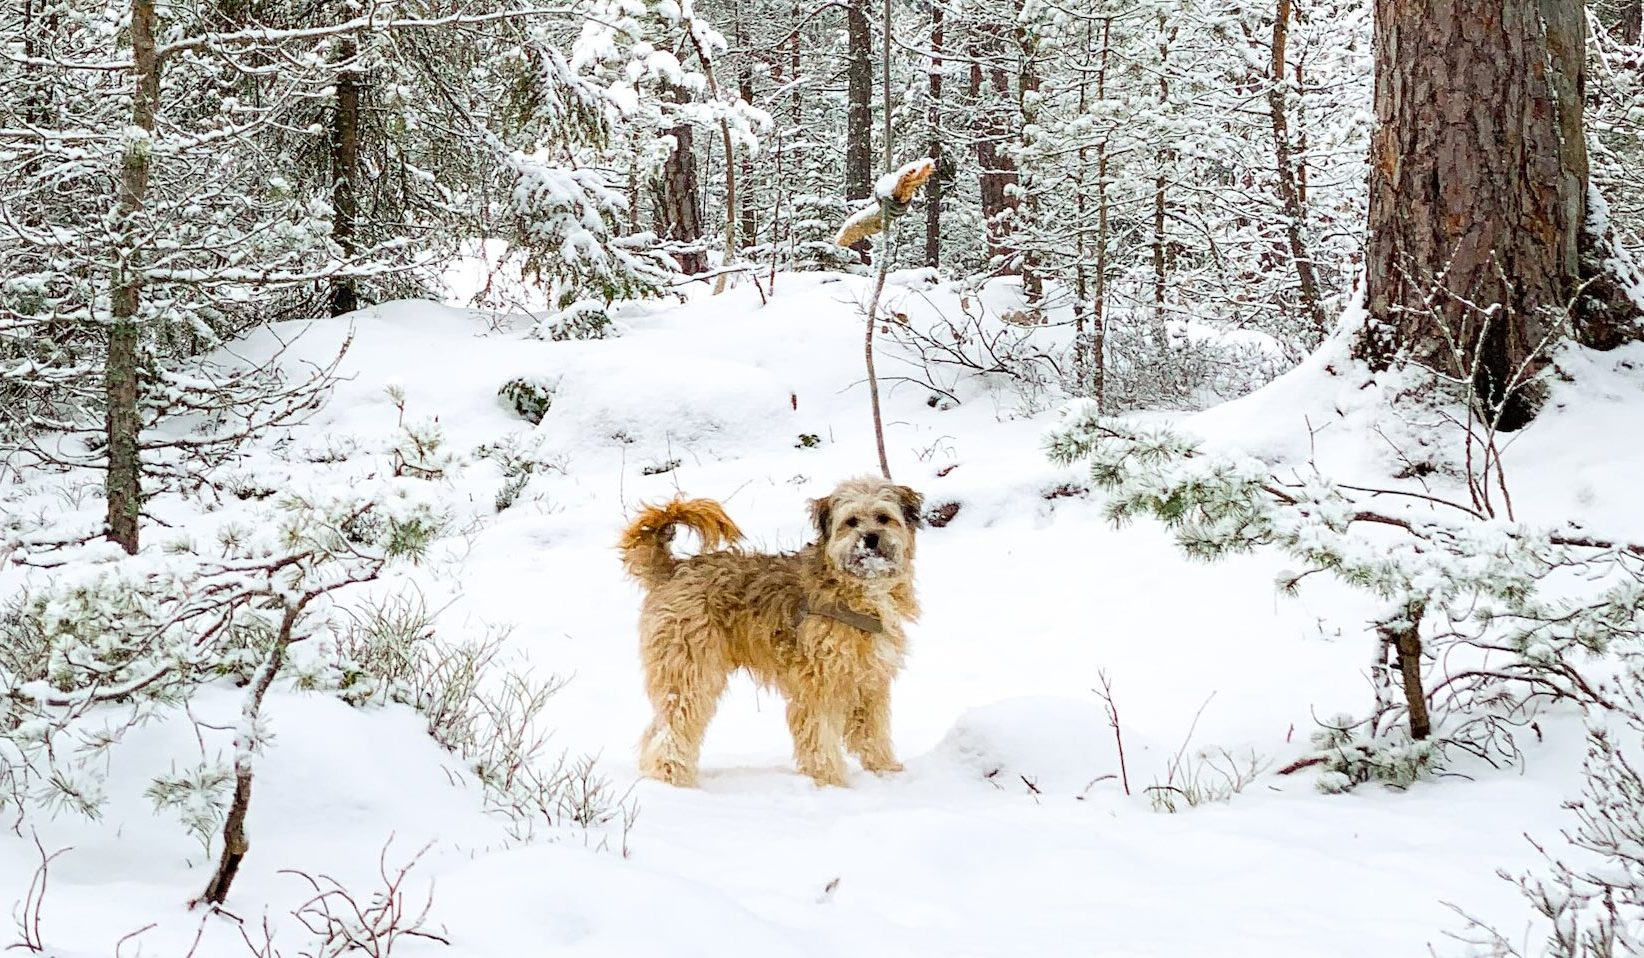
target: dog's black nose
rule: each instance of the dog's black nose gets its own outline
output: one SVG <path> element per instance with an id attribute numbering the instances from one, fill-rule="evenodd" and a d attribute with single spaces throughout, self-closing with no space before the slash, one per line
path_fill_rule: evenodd
<path id="1" fill-rule="evenodd" d="M 871 549 L 878 549 L 880 538 L 879 534 L 870 532 L 862 538 L 866 546 Z"/>

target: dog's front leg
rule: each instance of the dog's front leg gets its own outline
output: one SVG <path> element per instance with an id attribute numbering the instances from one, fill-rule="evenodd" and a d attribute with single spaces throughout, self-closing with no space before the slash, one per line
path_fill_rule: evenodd
<path id="1" fill-rule="evenodd" d="M 843 718 L 837 710 L 821 707 L 821 703 L 808 696 L 794 698 L 788 705 L 787 716 L 793 740 L 795 761 L 799 771 L 813 779 L 818 786 L 845 786 L 845 766 L 842 749 Z"/>
<path id="2" fill-rule="evenodd" d="M 890 688 L 888 683 L 866 685 L 860 690 L 846 727 L 846 744 L 850 751 L 857 756 L 866 770 L 880 774 L 903 771 L 904 766 L 896 759 L 890 733 Z"/>

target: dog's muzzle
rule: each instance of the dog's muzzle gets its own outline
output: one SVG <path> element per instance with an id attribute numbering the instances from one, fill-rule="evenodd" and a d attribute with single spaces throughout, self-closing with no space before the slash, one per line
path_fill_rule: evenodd
<path id="1" fill-rule="evenodd" d="M 894 575 L 897 570 L 897 561 L 894 550 L 890 543 L 877 533 L 866 533 L 856 540 L 849 553 L 846 565 L 849 571 L 861 578 L 876 578 Z"/>

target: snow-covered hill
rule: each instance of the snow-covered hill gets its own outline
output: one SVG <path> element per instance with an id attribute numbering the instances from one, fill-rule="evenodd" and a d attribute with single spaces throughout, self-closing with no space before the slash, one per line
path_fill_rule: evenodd
<path id="1" fill-rule="evenodd" d="M 509 627 L 506 652 L 527 668 L 571 679 L 547 709 L 556 748 L 589 755 L 640 810 L 633 828 L 566 829 L 516 843 L 408 707 L 353 709 L 330 697 L 279 686 L 267 710 L 275 741 L 264 757 L 249 828 L 253 846 L 228 906 L 260 943 L 265 912 L 280 953 L 303 954 L 311 938 L 288 914 L 314 892 L 291 868 L 369 889 L 385 842 L 390 866 L 433 844 L 407 881 L 450 943 L 407 939 L 395 955 L 823 955 L 1382 956 L 1444 951 L 1452 901 L 1512 932 L 1523 924 L 1519 893 L 1494 873 L 1537 860 L 1523 834 L 1556 835 L 1579 762 L 1580 724 L 1553 719 L 1523 768 L 1334 796 L 1318 794 L 1308 773 L 1276 774 L 1303 753 L 1316 716 L 1364 708 L 1373 649 L 1367 601 L 1330 582 L 1308 582 L 1297 599 L 1277 596 L 1272 555 L 1193 565 L 1155 525 L 1112 529 L 1080 470 L 1050 466 L 1041 439 L 1055 420 L 1006 383 L 961 377 L 946 398 L 907 380 L 886 381 L 887 435 L 895 478 L 958 512 L 921 536 L 918 578 L 924 613 L 894 699 L 894 733 L 907 772 L 882 779 L 856 770 L 849 789 L 819 790 L 792 770 L 780 701 L 734 682 L 707 737 L 700 790 L 635 781 L 633 745 L 649 716 L 634 654 L 638 590 L 621 576 L 613 542 L 634 505 L 683 493 L 717 498 L 759 546 L 782 550 L 807 540 L 805 501 L 875 464 L 861 352 L 860 278 L 784 274 L 768 305 L 751 289 L 620 311 L 620 338 L 555 343 L 526 337 L 528 326 L 429 303 L 392 303 L 340 320 L 272 329 L 238 349 L 253 358 L 296 336 L 287 361 L 324 361 L 352 333 L 338 389 L 309 423 L 257 442 L 238 467 L 261 488 L 344 486 L 384 472 L 400 424 L 434 418 L 459 465 L 438 488 L 456 519 L 423 565 L 371 587 L 377 595 L 417 587 L 449 641 Z M 24 897 L 41 846 L 72 849 L 54 861 L 39 924 L 47 946 L 63 956 L 114 956 L 119 938 L 153 923 L 120 954 L 176 955 L 223 957 L 251 954 L 235 921 L 185 911 L 209 871 L 199 845 L 141 794 L 168 763 L 227 745 L 180 719 L 141 727 L 115 754 L 103 818 L 30 818 L 20 835 L 0 835 L 0 903 Z M 1515 497 L 1535 517 L 1587 516 L 1615 534 L 1644 534 L 1644 505 L 1634 489 L 1644 453 L 1592 440 L 1639 420 L 1642 353 L 1603 356 L 1510 451 Z M 1215 445 L 1357 471 L 1387 468 L 1389 457 L 1363 427 L 1361 390 L 1333 374 L 1326 356 L 1247 398 L 1181 421 Z M 1222 766 L 1262 770 L 1232 800 L 1161 814 L 1144 791 L 1207 748 Z M 179 498 L 153 503 L 156 518 L 203 541 L 257 503 L 230 499 L 211 511 Z M 521 375 L 552 384 L 552 408 L 535 428 L 498 403 L 497 387 Z M 542 464 L 509 509 L 494 507 L 507 476 L 482 446 L 525 444 Z M 913 323 L 958 306 L 956 293 L 911 273 L 892 289 Z M 193 703 L 195 719 L 231 726 L 241 695 L 224 686 Z M 1099 688 L 1105 674 L 1120 717 L 1130 795 Z M 881 374 L 908 374 L 907 355 L 886 345 Z M 42 572 L 0 568 L 0 594 Z"/>

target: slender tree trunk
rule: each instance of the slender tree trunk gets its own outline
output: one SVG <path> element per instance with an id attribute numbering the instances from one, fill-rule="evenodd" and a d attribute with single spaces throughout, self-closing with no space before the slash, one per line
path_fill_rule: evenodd
<path id="1" fill-rule="evenodd" d="M 1295 83 L 1299 100 L 1297 107 L 1296 170 L 1296 181 L 1299 204 L 1305 211 L 1308 201 L 1308 166 L 1306 160 L 1308 145 L 1304 95 L 1306 90 L 1304 78 L 1304 56 L 1298 56 L 1295 67 Z"/>
<path id="2" fill-rule="evenodd" d="M 725 237 L 722 266 L 729 267 L 736 257 L 737 245 L 738 196 L 737 189 L 737 155 L 728 122 L 722 117 L 718 122 L 724 156 L 725 204 Z M 716 102 L 721 100 L 714 63 L 707 49 L 701 44 L 693 24 L 688 32 L 701 63 L 710 97 Z M 713 291 L 716 296 L 725 290 L 729 274 L 721 272 L 715 282 Z"/>
<path id="3" fill-rule="evenodd" d="M 1078 377 L 1078 389 L 1096 402 L 1098 413 L 1105 412 L 1105 293 L 1107 209 L 1106 184 L 1107 154 L 1105 134 L 1096 145 L 1096 211 L 1095 263 L 1088 263 L 1086 223 L 1088 219 L 1087 179 L 1091 146 L 1081 145 L 1078 150 L 1078 175 L 1075 185 L 1075 251 L 1074 268 L 1075 366 Z M 1104 18 L 1095 76 L 1098 101 L 1105 101 L 1105 92 L 1111 18 Z M 1091 53 L 1091 23 L 1087 22 L 1084 41 L 1084 55 L 1078 91 L 1078 114 L 1089 115 L 1089 60 Z"/>
<path id="4" fill-rule="evenodd" d="M 943 196 L 942 185 L 944 173 L 941 102 L 943 75 L 942 45 L 944 40 L 944 10 L 941 3 L 932 3 L 931 8 L 931 56 L 928 71 L 929 90 L 927 156 L 936 162 L 936 171 L 926 185 L 925 264 L 934 269 L 941 265 L 941 209 Z"/>
<path id="5" fill-rule="evenodd" d="M 984 23 L 971 28 L 968 49 L 970 60 L 969 97 L 974 116 L 973 135 L 979 170 L 979 198 L 986 231 L 987 253 L 1001 273 L 1011 274 L 1020 270 L 1010 239 L 1012 227 L 1009 221 L 1016 205 L 1012 189 L 1019 181 L 1015 164 L 1000 148 L 1011 133 L 1002 119 L 999 101 L 1011 96 L 1008 72 L 997 63 L 1003 55 L 1000 27 Z"/>
<path id="6" fill-rule="evenodd" d="M 1574 302 L 1576 334 L 1594 345 L 1612 345 L 1637 335 L 1637 313 L 1595 255 L 1584 256 L 1584 245 L 1608 241 L 1586 235 L 1588 165 L 1582 122 L 1585 23 L 1583 5 L 1566 0 L 1455 0 L 1429 8 L 1392 0 L 1375 0 L 1376 129 L 1372 139 L 1366 291 L 1370 319 L 1357 351 L 1378 368 L 1402 354 L 1445 375 L 1471 380 L 1481 411 L 1504 429 L 1517 429 L 1533 417 L 1536 399 L 1520 386 L 1545 360 L 1545 348 Z"/>
<path id="7" fill-rule="evenodd" d="M 1410 602 L 1397 616 L 1376 624 L 1383 642 L 1394 650 L 1397 656 L 1402 688 L 1406 703 L 1411 737 L 1417 741 L 1427 739 L 1431 733 L 1431 724 L 1421 674 L 1422 643 L 1420 636 L 1420 625 L 1425 613 L 1424 602 Z"/>
<path id="8" fill-rule="evenodd" d="M 873 78 L 872 31 L 866 7 L 867 0 L 849 0 L 846 10 L 848 43 L 847 86 L 847 124 L 845 150 L 846 174 L 846 199 L 850 201 L 866 200 L 872 196 L 874 176 L 874 162 L 872 116 Z M 870 243 L 865 239 L 853 246 L 864 263 L 870 259 Z"/>
<path id="9" fill-rule="evenodd" d="M 631 153 L 630 157 L 626 195 L 628 199 L 628 227 L 630 232 L 637 232 L 639 228 L 639 221 L 641 205 L 641 190 L 638 172 L 639 166 L 639 155 L 637 149 Z"/>
<path id="10" fill-rule="evenodd" d="M 1095 283 L 1092 299 L 1092 343 L 1091 347 L 1092 393 L 1099 410 L 1105 412 L 1105 375 L 1106 283 L 1108 264 L 1109 215 L 1108 186 L 1108 139 L 1105 131 L 1097 146 L 1097 225 Z M 1101 49 L 1097 78 L 1097 99 L 1105 104 L 1112 21 L 1110 17 L 1103 19 Z"/>
<path id="11" fill-rule="evenodd" d="M 360 77 L 352 65 L 359 53 L 354 37 L 345 37 L 338 44 L 340 62 L 346 65 L 338 76 L 336 86 L 336 104 L 333 112 L 330 143 L 333 219 L 333 239 L 345 256 L 352 257 L 358 250 L 357 236 L 360 207 L 359 193 L 361 186 L 360 99 Z M 351 277 L 337 277 L 330 282 L 330 315 L 337 316 L 353 311 L 360 306 L 356 281 Z"/>
<path id="12" fill-rule="evenodd" d="M 197 902 L 220 905 L 225 901 L 240 867 L 250 848 L 246 825 L 254 778 L 253 757 L 257 744 L 254 739 L 263 701 L 269 688 L 283 666 L 286 653 L 293 639 L 296 622 L 313 596 L 308 595 L 293 603 L 289 598 L 267 658 L 248 689 L 240 723 L 234 741 L 235 791 L 224 823 L 222 848 L 217 867 Z"/>
<path id="13" fill-rule="evenodd" d="M 755 242 L 757 231 L 756 213 L 754 199 L 750 193 L 753 180 L 753 166 L 751 157 L 745 150 L 740 159 L 740 183 L 744 194 L 741 198 L 739 209 L 740 216 L 739 233 L 744 244 L 750 245 Z M 755 93 L 753 72 L 748 61 L 745 57 L 739 68 L 738 89 L 740 98 L 750 106 L 754 103 Z M 741 23 L 738 16 L 738 30 L 740 35 Z"/>
<path id="14" fill-rule="evenodd" d="M 790 65 L 789 81 L 794 84 L 792 95 L 792 116 L 796 129 L 803 129 L 804 109 L 804 85 L 797 82 L 803 74 L 801 31 L 796 28 L 791 32 L 789 49 Z M 797 25 L 801 22 L 802 12 L 798 0 L 795 0 L 790 14 L 791 22 Z"/>
<path id="15" fill-rule="evenodd" d="M 1167 240 L 1168 207 L 1167 196 L 1168 177 L 1167 171 L 1174 158 L 1174 151 L 1161 147 L 1155 152 L 1156 174 L 1154 184 L 1151 252 L 1153 276 L 1154 336 L 1159 348 L 1164 349 L 1168 343 L 1167 321 L 1165 305 L 1168 273 Z M 1171 45 L 1176 34 L 1176 27 L 1167 30 L 1163 13 L 1158 14 L 1159 46 L 1158 103 L 1161 110 L 1166 109 L 1169 101 L 1169 83 L 1168 66 Z"/>
<path id="16" fill-rule="evenodd" d="M 1305 209 L 1292 158 L 1285 89 L 1288 25 L 1292 15 L 1290 0 L 1277 0 L 1271 43 L 1272 58 L 1267 98 L 1275 145 L 1276 171 L 1290 256 L 1297 278 L 1301 299 L 1300 306 L 1318 341 L 1322 341 L 1329 331 L 1311 255 L 1304 238 Z"/>
<path id="17" fill-rule="evenodd" d="M 676 146 L 665 160 L 663 168 L 662 217 L 665 238 L 675 243 L 690 246 L 690 250 L 674 254 L 684 275 L 695 275 L 707 271 L 707 255 L 703 247 L 703 217 L 699 197 L 696 156 L 694 150 L 694 129 L 689 122 L 680 122 L 670 132 Z M 683 89 L 674 89 L 675 102 L 686 102 L 687 96 Z"/>
<path id="18" fill-rule="evenodd" d="M 872 29 L 865 6 L 867 0 L 852 0 L 846 9 L 848 38 L 847 92 L 846 199 L 857 200 L 869 198 L 872 194 L 874 160 L 872 118 L 873 75 L 872 42 Z"/>
<path id="19" fill-rule="evenodd" d="M 111 302 L 112 321 L 105 367 L 106 417 L 108 468 L 106 478 L 107 536 L 133 555 L 139 548 L 138 522 L 141 509 L 141 486 L 139 386 L 139 315 L 142 281 L 138 273 L 141 258 L 134 245 L 137 241 L 137 218 L 145 205 L 151 169 L 151 145 L 158 105 L 160 70 L 155 44 L 156 11 L 154 0 L 132 0 L 130 32 L 132 45 L 134 87 L 130 125 L 142 135 L 129 137 L 121 167 L 119 187 L 120 261 L 113 279 Z"/>
<path id="20" fill-rule="evenodd" d="M 1017 0 L 1015 9 L 1017 14 L 1016 39 L 1020 57 L 1017 82 L 1017 104 L 1020 123 L 1017 132 L 1018 141 L 1025 143 L 1029 129 L 1036 128 L 1040 117 L 1039 94 L 1041 87 L 1039 72 L 1039 42 L 1034 32 L 1023 24 L 1021 0 Z M 1029 240 L 1022 248 L 1022 286 L 1029 311 L 1036 320 L 1042 315 L 1043 285 L 1038 252 Z M 1024 167 L 1017 174 L 1022 188 L 1016 199 L 1021 220 L 1013 225 L 1015 230 L 1030 237 L 1031 231 L 1023 231 L 1023 224 L 1036 224 L 1039 216 L 1039 190 L 1031 181 L 1032 167 Z"/>

